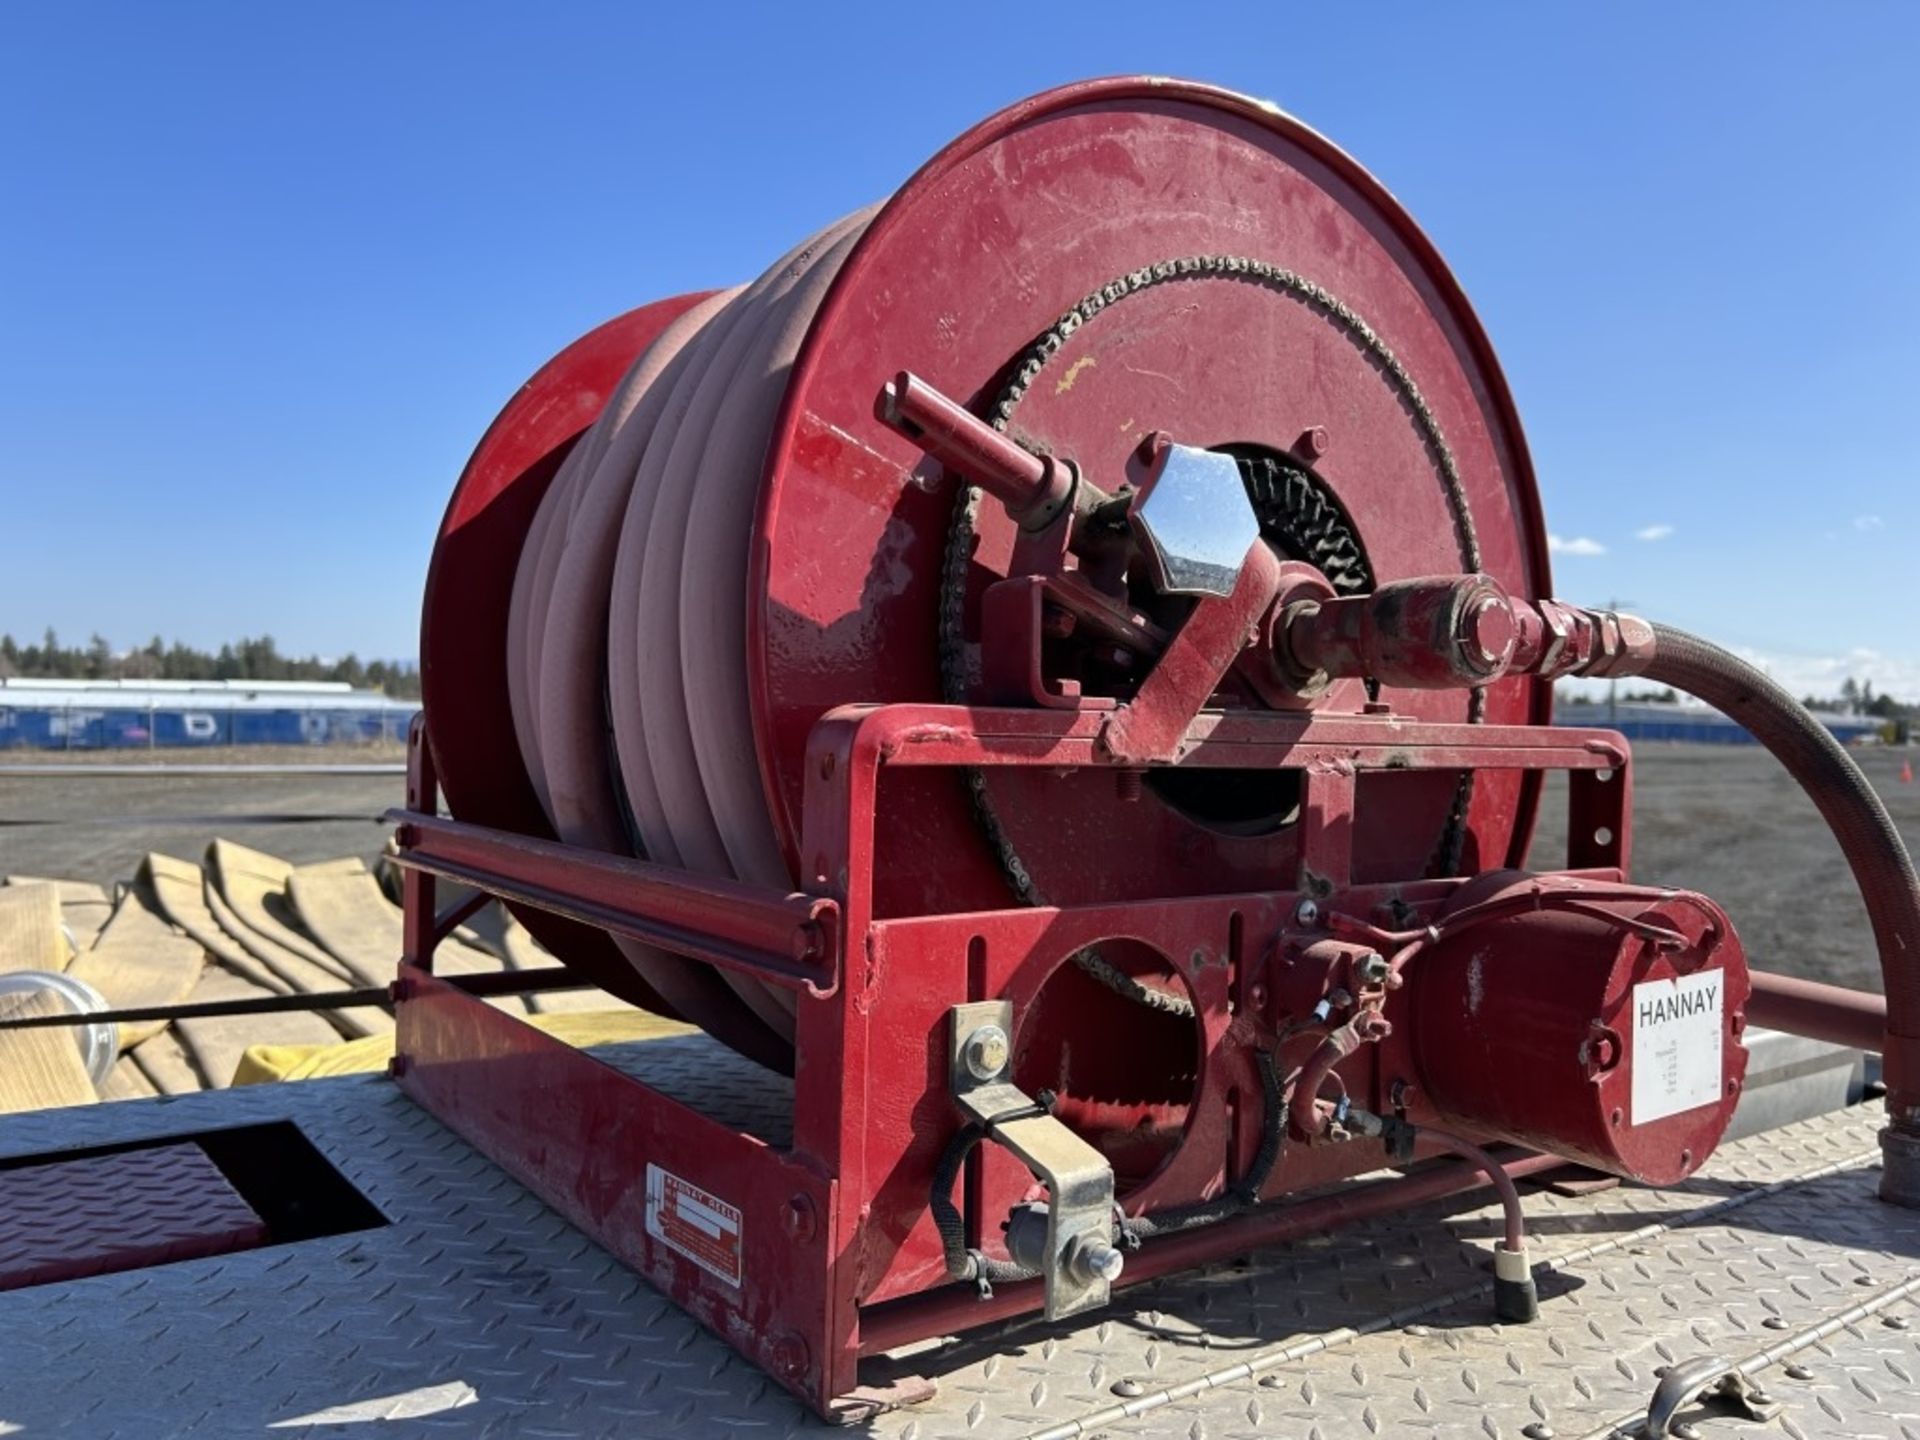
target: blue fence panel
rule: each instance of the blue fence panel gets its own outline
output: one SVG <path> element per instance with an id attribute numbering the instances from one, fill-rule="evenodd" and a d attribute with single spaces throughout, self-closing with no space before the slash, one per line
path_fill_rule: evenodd
<path id="1" fill-rule="evenodd" d="M 0 706 L 0 749 L 41 749 L 72 750 L 178 748 L 257 744 L 292 745 L 367 744 L 383 740 L 404 741 L 416 709 L 311 709 L 292 706 L 272 709 L 199 709 L 186 705 L 172 708 L 54 707 Z"/>

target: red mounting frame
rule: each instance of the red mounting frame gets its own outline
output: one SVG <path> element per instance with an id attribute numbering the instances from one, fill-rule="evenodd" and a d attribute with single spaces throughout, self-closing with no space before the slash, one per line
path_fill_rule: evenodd
<path id="1" fill-rule="evenodd" d="M 1184 1134 L 1165 1165 L 1121 1202 L 1135 1214 L 1201 1198 L 1249 1164 L 1257 1127 L 1234 1122 L 1240 1095 L 1259 1096 L 1250 1068 L 1252 1019 L 1243 989 L 1294 921 L 1300 875 L 1273 892 L 903 917 L 875 915 L 876 821 L 890 772 L 927 767 L 1112 768 L 1098 743 L 1101 712 L 908 705 L 840 708 L 818 722 L 806 759 L 801 893 L 785 894 L 437 818 L 437 781 L 421 727 L 412 734 L 407 811 L 394 814 L 405 879 L 406 947 L 397 992 L 399 1084 L 415 1099 L 822 1414 L 847 1418 L 906 1397 L 859 1390 L 860 1356 L 1041 1307 L 1039 1282 L 1001 1287 L 989 1302 L 949 1282 L 926 1204 L 935 1160 L 958 1123 L 948 1092 L 945 1021 L 953 1004 L 1007 997 L 1019 1017 L 1052 972 L 1090 942 L 1131 939 L 1159 951 L 1195 998 L 1202 1060 Z M 736 1130 L 432 977 L 436 878 L 446 876 L 607 931 L 635 936 L 792 990 L 800 1001 L 790 1149 Z M 1300 868 L 1322 902 L 1362 916 L 1389 900 L 1418 914 L 1440 905 L 1460 880 L 1354 884 L 1353 822 L 1357 774 L 1368 769 L 1571 771 L 1569 868 L 1601 878 L 1625 878 L 1630 791 L 1627 743 L 1613 732 L 1530 726 L 1432 724 L 1393 716 L 1250 712 L 1199 716 L 1181 745 L 1182 766 L 1297 769 L 1302 777 Z M 1123 1285 L 1335 1222 L 1477 1186 L 1473 1167 L 1446 1162 L 1411 1177 L 1347 1187 L 1335 1198 L 1263 1206 L 1234 1221 L 1151 1244 L 1128 1262 Z M 666 1171 L 717 1204 L 726 1254 L 703 1265 L 649 1231 L 649 1180 Z M 1296 1148 L 1268 1182 L 1265 1199 L 1329 1184 L 1382 1166 L 1378 1144 Z M 991 1251 L 991 1225 L 1033 1182 L 991 1146 L 965 1194 L 980 1244 Z M 1407 1057 L 1392 1039 L 1342 1067 L 1350 1091 L 1380 1104 Z M 1519 1171 L 1559 1162 L 1530 1156 Z"/>

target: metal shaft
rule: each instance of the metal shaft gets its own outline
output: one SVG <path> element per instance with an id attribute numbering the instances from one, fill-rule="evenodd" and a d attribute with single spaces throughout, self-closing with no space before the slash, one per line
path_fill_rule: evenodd
<path id="1" fill-rule="evenodd" d="M 1070 467 L 1055 458 L 1035 455 L 991 427 L 934 387 L 908 371 L 902 371 L 879 392 L 875 416 L 946 466 L 1001 500 L 1013 518 L 1027 528 L 1041 528 L 1059 514 L 1071 496 L 1074 478 Z"/>

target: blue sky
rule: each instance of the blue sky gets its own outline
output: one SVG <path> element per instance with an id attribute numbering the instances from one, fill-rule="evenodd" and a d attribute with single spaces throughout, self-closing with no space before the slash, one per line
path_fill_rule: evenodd
<path id="1" fill-rule="evenodd" d="M 1335 138 L 1394 189 L 1441 247 L 1479 308 L 1518 395 L 1556 537 L 1558 591 L 1577 602 L 1616 597 L 1759 654 L 1792 684 L 1852 672 L 1920 700 L 1920 616 L 1912 571 L 1920 522 L 1920 5 L 1292 5 L 932 7 L 567 5 L 8 5 L 0 22 L 0 629 L 203 643 L 268 630 L 292 650 L 411 657 L 426 554 L 451 481 L 498 405 L 544 357 L 598 321 L 647 298 L 749 278 L 805 232 L 888 191 L 968 123 L 1027 93 L 1083 75 L 1133 70 L 1192 75 L 1269 97 Z"/>

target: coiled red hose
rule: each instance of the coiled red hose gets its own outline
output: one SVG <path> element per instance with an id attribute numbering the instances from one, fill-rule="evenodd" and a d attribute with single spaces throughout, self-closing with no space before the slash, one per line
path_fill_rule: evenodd
<path id="1" fill-rule="evenodd" d="M 1887 1038 L 1883 1053 L 1891 1125 L 1909 1141 L 1920 1134 L 1920 884 L 1902 839 L 1870 783 L 1826 727 L 1764 673 L 1728 651 L 1681 630 L 1656 623 L 1654 655 L 1640 673 L 1693 695 L 1740 723 L 1774 755 L 1814 803 L 1839 844 L 1862 893 L 1876 939 L 1887 1006 Z M 1893 1181 L 1891 1145 L 1885 1195 Z M 1920 1203 L 1920 1195 L 1910 1195 L 1904 1203 Z"/>

